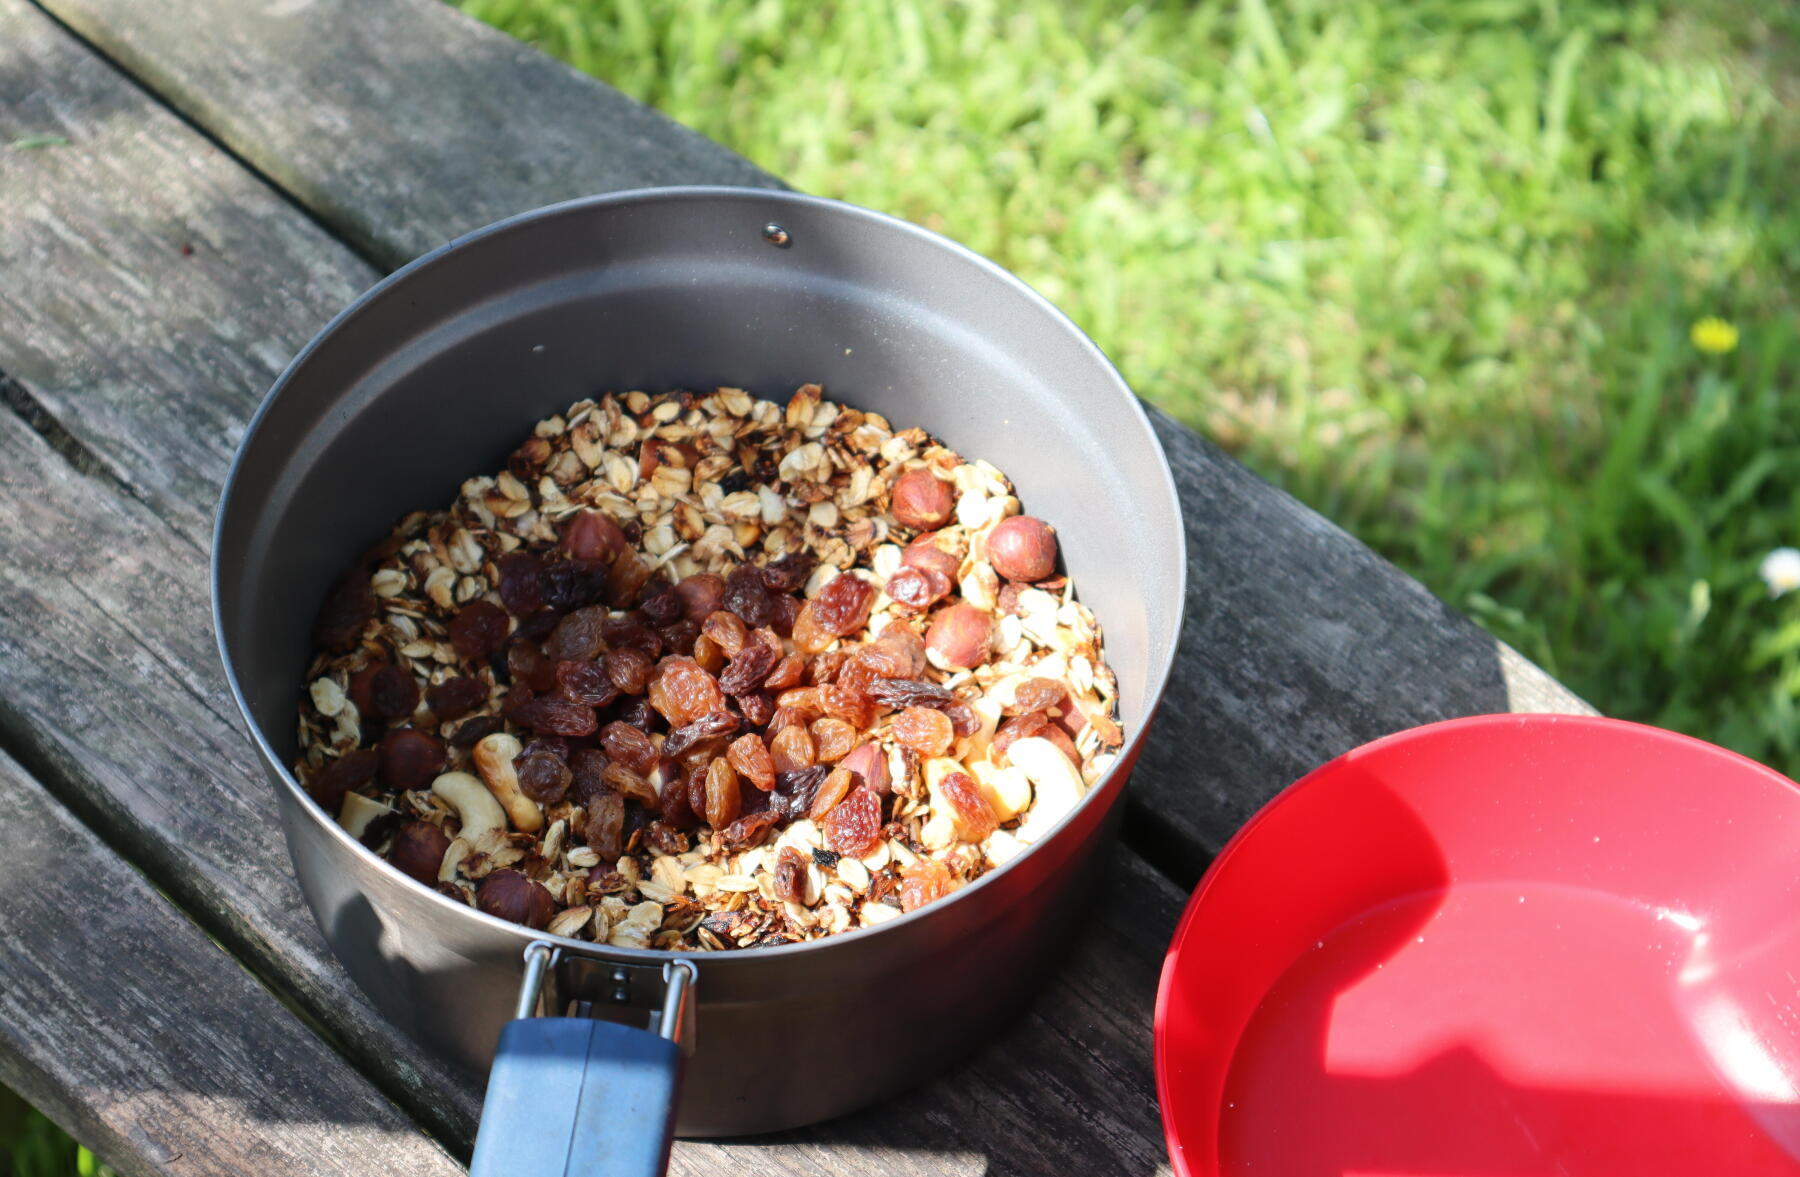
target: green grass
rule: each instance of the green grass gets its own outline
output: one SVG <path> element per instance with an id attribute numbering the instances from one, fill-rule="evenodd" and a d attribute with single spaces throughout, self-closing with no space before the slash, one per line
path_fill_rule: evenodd
<path id="1" fill-rule="evenodd" d="M 49 1120 L 6 1089 L 0 1086 L 0 1177 L 117 1177 L 112 1169 L 98 1162 L 90 1151 L 77 1145 Z"/>
<path id="2" fill-rule="evenodd" d="M 1800 359 L 1790 287 L 1800 264 L 1800 10 L 1787 3 L 1595 3 L 1582 0 L 1202 0 L 1193 3 L 726 0 L 657 5 L 638 0 L 462 0 L 465 9 L 658 107 L 808 190 L 888 210 L 948 233 L 1013 269 L 1069 311 L 1112 355 L 1135 387 L 1364 539 L 1610 713 L 1676 727 L 1799 771 L 1800 600 L 1769 600 L 1754 571 L 1768 548 L 1800 541 L 1800 395 L 1787 395 Z M 1720 314 L 1742 330 L 1736 352 L 1711 358 L 1691 346 L 1690 324 Z"/>
<path id="3" fill-rule="evenodd" d="M 655 5 L 639 0 L 464 0 L 463 7 L 726 143 L 802 188 L 891 211 L 950 234 L 1015 270 L 1066 309 L 1108 349 L 1136 388 L 1360 536 L 1610 713 L 1676 727 L 1800 772 L 1800 595 L 1771 601 L 1754 573 L 1766 550 L 1800 542 L 1800 351 L 1791 288 L 1800 266 L 1800 11 L 1788 3 L 1594 3 L 1581 0 L 1340 0 L 1165 3 L 731 0 Z M 0 1103 L 0 1138 L 21 1177 L 98 1171 L 43 1118 Z M 1711 313 L 1741 328 L 1737 351 L 1709 358 L 1688 343 L 1691 322 Z"/>

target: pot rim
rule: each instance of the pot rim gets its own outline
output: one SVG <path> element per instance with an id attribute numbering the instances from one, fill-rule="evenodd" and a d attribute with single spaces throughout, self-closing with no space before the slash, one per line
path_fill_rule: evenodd
<path id="1" fill-rule="evenodd" d="M 1010 872 L 1016 864 L 1065 836 L 1076 817 L 1092 806 L 1094 798 L 1121 785 L 1120 772 L 1130 772 L 1166 689 L 1179 642 L 1187 582 L 1183 513 L 1168 459 L 1140 401 L 1102 349 L 1062 311 L 1016 275 L 956 241 L 903 219 L 841 201 L 782 190 L 735 186 L 685 185 L 631 189 L 571 199 L 515 214 L 451 239 L 386 275 L 341 310 L 298 351 L 275 380 L 247 424 L 219 493 L 209 558 L 210 601 L 216 647 L 234 703 L 260 755 L 311 820 L 323 826 L 341 844 L 401 878 L 448 917 L 471 919 L 515 940 L 520 953 L 535 940 L 590 956 L 646 964 L 673 960 L 706 961 L 708 968 L 748 966 L 750 962 L 868 940 L 970 897 Z M 273 747 L 251 711 L 236 672 L 223 629 L 220 546 L 226 517 L 245 457 L 273 405 L 315 352 L 348 322 L 395 289 L 466 246 L 529 224 L 586 209 L 694 201 L 762 202 L 814 209 L 917 238 L 1009 287 L 1072 337 L 1099 365 L 1157 459 L 1163 493 L 1172 509 L 1173 533 L 1161 539 L 1181 554 L 1173 595 L 1176 624 L 1160 649 L 1152 650 L 1142 716 L 1112 764 L 1037 844 L 943 899 L 872 927 L 860 927 L 800 943 L 715 952 L 623 948 L 554 935 L 489 915 L 407 878 L 348 832 L 307 793 Z"/>

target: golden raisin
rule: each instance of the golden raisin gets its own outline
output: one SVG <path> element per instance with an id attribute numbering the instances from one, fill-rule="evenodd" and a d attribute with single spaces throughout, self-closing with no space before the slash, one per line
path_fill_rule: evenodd
<path id="1" fill-rule="evenodd" d="M 974 780 L 967 773 L 951 772 L 939 783 L 938 790 L 943 800 L 948 804 L 958 838 L 970 842 L 980 842 L 994 832 L 998 825 L 998 820 L 990 804 Z"/>
<path id="2" fill-rule="evenodd" d="M 953 890 L 955 880 L 943 863 L 931 858 L 922 858 L 902 871 L 899 892 L 902 910 L 910 912 L 946 896 Z"/>
<path id="3" fill-rule="evenodd" d="M 742 619 L 733 613 L 721 610 L 707 617 L 702 626 L 702 634 L 709 638 L 721 648 L 728 658 L 735 658 L 747 640 L 748 630 Z"/>
<path id="4" fill-rule="evenodd" d="M 950 720 L 940 711 L 924 707 L 912 706 L 905 709 L 893 718 L 891 731 L 894 739 L 926 757 L 943 756 L 949 749 L 954 737 L 954 731 Z"/>
<path id="5" fill-rule="evenodd" d="M 721 757 L 713 760 L 706 770 L 705 787 L 705 814 L 708 824 L 717 830 L 722 830 L 738 817 L 741 810 L 741 798 L 737 774 L 726 758 Z"/>
<path id="6" fill-rule="evenodd" d="M 770 752 L 775 772 L 779 774 L 796 771 L 812 766 L 816 760 L 816 751 L 810 734 L 806 727 L 797 723 L 792 726 L 784 727 L 770 745 Z"/>
<path id="7" fill-rule="evenodd" d="M 824 817 L 823 830 L 827 847 L 839 853 L 860 857 L 871 852 L 880 840 L 882 817 L 879 799 L 866 787 L 858 787 L 853 790 Z"/>
<path id="8" fill-rule="evenodd" d="M 824 817 L 844 799 L 857 784 L 855 775 L 845 768 L 839 767 L 832 770 L 820 785 L 807 811 L 807 816 L 815 821 Z"/>
<path id="9" fill-rule="evenodd" d="M 827 716 L 816 720 L 811 726 L 816 758 L 820 763 L 834 763 L 840 760 L 854 748 L 858 731 L 842 719 Z"/>
<path id="10" fill-rule="evenodd" d="M 728 748 L 727 757 L 733 768 L 753 785 L 764 792 L 770 791 L 775 785 L 775 771 L 772 759 L 761 737 L 753 732 L 738 737 Z"/>

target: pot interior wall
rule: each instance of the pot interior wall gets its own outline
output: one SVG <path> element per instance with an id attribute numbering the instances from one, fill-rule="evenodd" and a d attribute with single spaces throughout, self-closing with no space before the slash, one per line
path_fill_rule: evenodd
<path id="1" fill-rule="evenodd" d="M 830 398 L 883 413 L 897 427 L 921 425 L 967 456 L 986 458 L 1013 478 L 1025 507 L 1057 525 L 1068 570 L 1104 628 L 1128 730 L 1143 722 L 1146 701 L 1160 684 L 1177 627 L 1182 546 L 1178 512 L 1154 438 L 1100 354 L 1046 306 L 996 269 L 919 231 L 837 206 L 749 194 L 698 194 L 687 200 L 575 205 L 479 234 L 454 252 L 433 256 L 364 302 L 298 364 L 247 446 L 221 532 L 220 598 L 225 638 L 252 714 L 282 759 L 292 757 L 295 702 L 308 654 L 310 624 L 330 580 L 407 510 L 448 504 L 465 476 L 497 470 L 538 418 L 606 390 L 738 387 L 782 400 L 801 382 L 821 382 Z M 786 248 L 764 240 L 764 223 L 778 220 L 792 236 Z"/>

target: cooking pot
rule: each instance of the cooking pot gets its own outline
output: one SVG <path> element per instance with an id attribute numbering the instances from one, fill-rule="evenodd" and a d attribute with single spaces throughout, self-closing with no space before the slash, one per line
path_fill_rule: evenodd
<path id="1" fill-rule="evenodd" d="M 514 217 L 461 238 L 387 277 L 329 324 L 279 378 L 249 427 L 220 502 L 213 556 L 214 615 L 228 679 L 274 786 L 300 886 L 333 950 L 373 1004 L 446 1061 L 479 1074 L 492 1062 L 504 1028 L 509 1041 L 490 1083 L 476 1172 L 564 1172 L 565 1157 L 607 1155 L 610 1172 L 653 1172 L 667 1152 L 664 1108 L 679 1095 L 679 1135 L 759 1133 L 813 1122 L 882 1098 L 941 1070 L 983 1040 L 1038 985 L 1071 930 L 1171 666 L 1181 617 L 1185 563 L 1179 506 L 1165 458 L 1137 401 L 1099 350 L 1046 301 L 999 267 L 922 228 L 834 201 L 760 190 L 668 188 L 582 199 Z M 828 396 L 926 430 L 1006 471 L 1029 509 L 1057 525 L 1067 570 L 1104 629 L 1106 655 L 1117 676 L 1126 743 L 1113 770 L 1031 851 L 947 898 L 881 926 L 796 945 L 714 953 L 648 952 L 560 939 L 485 915 L 409 880 L 347 834 L 294 779 L 297 704 L 311 651 L 311 623 L 332 579 L 409 510 L 452 501 L 466 476 L 498 468 L 537 419 L 606 390 L 710 389 L 723 383 L 782 398 L 803 382 L 822 382 Z M 531 1128 L 517 1137 L 500 1125 L 529 1110 Z"/>

